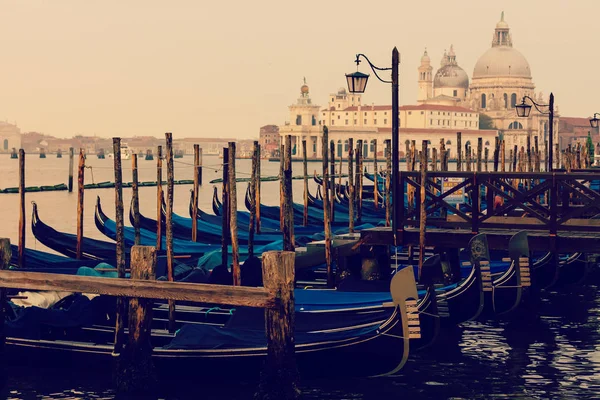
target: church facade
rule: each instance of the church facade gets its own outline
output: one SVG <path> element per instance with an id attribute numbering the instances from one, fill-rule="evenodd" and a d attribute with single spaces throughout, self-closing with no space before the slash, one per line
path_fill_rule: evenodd
<path id="1" fill-rule="evenodd" d="M 470 81 L 466 72 L 458 65 L 453 47 L 442 56 L 440 67 L 434 75 L 430 57 L 425 50 L 418 68 L 418 102 L 422 104 L 454 104 L 488 116 L 494 128 L 498 130 L 499 136 L 505 140 L 507 148 L 526 146 L 527 138 L 530 137 L 532 147 L 537 136 L 540 149 L 544 150 L 544 145 L 549 139 L 549 115 L 538 112 L 533 108 L 528 118 L 519 118 L 516 114 L 515 105 L 520 104 L 524 96 L 529 96 L 540 104 L 548 104 L 549 100 L 540 92 L 536 93 L 530 66 L 526 59 L 518 50 L 514 48 L 509 26 L 504 20 L 504 12 L 496 25 L 490 48 L 479 58 L 474 67 Z M 558 143 L 559 113 L 555 105 L 554 120 L 554 143 Z M 548 108 L 541 107 L 542 111 L 547 112 Z"/>
<path id="2" fill-rule="evenodd" d="M 17 149 L 21 148 L 21 133 L 19 128 L 15 125 L 5 122 L 0 121 L 0 153 L 7 153 L 11 152 L 13 148 Z"/>

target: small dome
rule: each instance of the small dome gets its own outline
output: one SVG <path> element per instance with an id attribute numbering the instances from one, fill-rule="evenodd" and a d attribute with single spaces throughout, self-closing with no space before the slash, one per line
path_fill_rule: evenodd
<path id="1" fill-rule="evenodd" d="M 469 79 L 467 73 L 459 66 L 455 64 L 447 64 L 439 69 L 435 75 L 433 84 L 435 88 L 458 88 L 469 89 Z"/>
<path id="2" fill-rule="evenodd" d="M 498 77 L 518 77 L 531 78 L 530 66 L 524 56 L 517 50 L 511 47 L 505 46 L 499 46 L 488 49 L 479 59 L 474 67 L 473 78 Z"/>
<path id="3" fill-rule="evenodd" d="M 346 95 L 346 93 L 347 93 L 345 88 L 341 87 L 338 90 L 337 94 L 340 95 Z"/>
<path id="4" fill-rule="evenodd" d="M 496 29 L 508 29 L 509 27 L 509 26 L 506 22 L 502 20 L 503 21 L 499 21 L 496 26 Z"/>
<path id="5" fill-rule="evenodd" d="M 423 56 L 421 58 L 421 62 L 424 63 L 429 63 L 431 61 L 429 56 L 428 55 L 427 49 L 425 49 Z"/>
<path id="6" fill-rule="evenodd" d="M 301 86 L 301 93 L 303 94 L 307 94 L 309 93 L 309 89 L 308 85 L 305 84 Z"/>

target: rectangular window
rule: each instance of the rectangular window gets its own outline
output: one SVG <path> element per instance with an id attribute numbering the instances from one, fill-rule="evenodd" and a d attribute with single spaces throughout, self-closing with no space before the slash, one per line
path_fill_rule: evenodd
<path id="1" fill-rule="evenodd" d="M 437 125 L 440 125 L 440 120 L 437 120 Z"/>
<path id="2" fill-rule="evenodd" d="M 423 115 L 424 115 L 424 111 L 421 111 L 420 114 Z"/>
<path id="3" fill-rule="evenodd" d="M 454 124 L 455 127 L 457 125 L 457 121 L 455 119 Z"/>
<path id="4" fill-rule="evenodd" d="M 412 112 L 410 111 L 409 110 L 408 115 L 412 115 Z"/>
<path id="5" fill-rule="evenodd" d="M 340 119 L 340 115 L 339 116 L 338 114 L 337 119 Z"/>
<path id="6" fill-rule="evenodd" d="M 373 121 L 375 126 L 377 123 L 377 119 L 373 119 L 375 120 Z"/>
<path id="7" fill-rule="evenodd" d="M 367 116 L 367 112 L 364 112 L 364 115 Z"/>
<path id="8" fill-rule="evenodd" d="M 348 119 L 345 120 L 345 125 L 348 125 Z"/>
<path id="9" fill-rule="evenodd" d="M 334 122 L 336 121 L 332 120 L 331 123 L 331 125 L 334 125 Z"/>
<path id="10" fill-rule="evenodd" d="M 387 112 L 384 112 L 384 115 L 387 115 Z"/>
<path id="11" fill-rule="evenodd" d="M 384 125 L 388 124 L 387 123 L 387 119 L 384 119 Z"/>
<path id="12" fill-rule="evenodd" d="M 430 125 L 433 125 L 433 121 L 434 120 L 430 119 Z"/>
<path id="13" fill-rule="evenodd" d="M 374 115 L 377 115 L 377 112 L 374 112 Z"/>
<path id="14" fill-rule="evenodd" d="M 453 90 L 453 96 L 456 97 L 457 97 L 457 90 Z"/>
<path id="15" fill-rule="evenodd" d="M 364 119 L 364 122 L 363 122 L 365 126 L 367 123 L 367 119 Z"/>
<path id="16" fill-rule="evenodd" d="M 348 113 L 347 111 L 345 115 L 346 115 L 347 117 Z"/>

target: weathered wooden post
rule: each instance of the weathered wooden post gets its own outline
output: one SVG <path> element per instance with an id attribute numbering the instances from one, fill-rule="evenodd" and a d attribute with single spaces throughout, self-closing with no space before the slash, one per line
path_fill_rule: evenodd
<path id="1" fill-rule="evenodd" d="M 356 157 L 356 165 L 355 172 L 356 170 L 355 184 L 356 188 L 355 192 L 357 213 L 357 221 L 361 224 L 362 216 L 363 187 L 363 175 L 362 171 L 363 165 L 363 140 L 357 140 L 357 145 L 355 157 Z"/>
<path id="2" fill-rule="evenodd" d="M 73 189 L 73 181 L 74 161 L 74 151 L 73 147 L 69 147 L 69 166 L 68 187 L 68 192 L 71 193 Z"/>
<path id="3" fill-rule="evenodd" d="M 127 344 L 120 354 L 117 363 L 116 384 L 118 393 L 143 394 L 151 393 L 156 389 L 157 377 L 152 358 L 151 329 L 153 300 L 145 298 L 131 298 L 129 302 L 128 323 L 128 337 Z M 131 249 L 131 279 L 142 280 L 156 280 L 156 252 L 154 247 L 134 245 Z"/>
<path id="4" fill-rule="evenodd" d="M 526 140 L 526 146 L 527 166 L 527 172 L 532 172 L 532 161 L 531 142 L 531 138 L 530 134 L 528 134 Z"/>
<path id="5" fill-rule="evenodd" d="M 251 175 L 250 190 L 251 205 L 249 225 L 248 252 L 249 257 L 254 256 L 254 238 L 256 222 L 256 212 L 257 208 L 256 199 L 256 195 L 258 160 L 257 161 L 258 153 L 258 141 L 253 141 L 253 150 L 251 171 L 252 171 Z"/>
<path id="6" fill-rule="evenodd" d="M 283 176 L 285 157 L 285 147 L 283 142 L 280 147 L 280 167 L 279 171 L 280 185 L 280 229 L 283 233 L 284 225 L 284 205 L 285 203 L 283 189 L 284 184 L 283 183 Z"/>
<path id="7" fill-rule="evenodd" d="M 427 174 L 427 166 L 428 162 L 427 158 L 428 150 L 427 152 L 428 140 L 422 140 L 422 147 L 420 163 L 420 201 L 419 208 L 420 212 L 419 227 L 419 277 L 421 276 L 424 258 L 425 248 L 426 225 L 427 221 L 426 206 L 426 196 Z"/>
<path id="8" fill-rule="evenodd" d="M 493 156 L 493 171 L 496 172 L 498 171 L 500 152 L 500 141 L 497 135 L 495 138 L 495 144 Z"/>
<path id="9" fill-rule="evenodd" d="M 79 157 L 78 170 L 78 191 L 77 214 L 77 225 L 76 258 L 81 260 L 82 254 L 83 233 L 84 213 L 84 179 L 85 163 L 84 150 L 80 149 Z"/>
<path id="10" fill-rule="evenodd" d="M 437 148 L 433 147 L 432 150 L 432 162 L 431 167 L 432 165 L 432 171 L 437 171 L 437 167 L 438 157 Z"/>
<path id="11" fill-rule="evenodd" d="M 285 138 L 285 152 L 283 176 L 284 219 L 283 240 L 284 251 L 294 251 L 295 247 L 294 240 L 294 221 L 293 204 L 292 181 L 292 148 L 291 135 L 287 135 Z"/>
<path id="12" fill-rule="evenodd" d="M 556 169 L 560 169 L 560 156 L 557 156 L 556 159 Z M 555 143 L 555 149 L 554 154 L 555 154 L 559 155 L 560 153 L 559 146 L 558 142 L 556 145 Z"/>
<path id="13" fill-rule="evenodd" d="M 458 171 L 462 171 L 462 134 L 461 132 L 457 132 L 457 147 L 456 145 L 457 153 L 457 165 L 456 170 Z"/>
<path id="14" fill-rule="evenodd" d="M 193 195 L 192 223 L 192 241 L 197 242 L 197 218 L 199 195 L 200 173 L 200 148 L 198 144 L 193 144 L 194 154 L 194 172 Z"/>
<path id="15" fill-rule="evenodd" d="M 198 151 L 198 169 L 197 167 L 198 173 L 198 185 L 202 186 L 203 166 L 203 152 L 202 148 L 199 148 Z"/>
<path id="16" fill-rule="evenodd" d="M 236 169 L 235 165 L 236 161 L 236 142 L 229 142 L 229 162 L 228 176 L 229 182 L 229 200 L 230 230 L 232 250 L 232 264 L 233 286 L 241 286 L 241 275 L 239 255 L 238 240 L 237 208 L 237 194 L 236 173 Z"/>
<path id="17" fill-rule="evenodd" d="M 260 233 L 261 219 L 261 198 L 260 194 L 261 190 L 261 147 L 258 143 L 256 147 L 257 157 L 256 180 L 256 189 L 255 187 L 256 198 L 255 203 L 256 201 L 256 233 Z"/>
<path id="18" fill-rule="evenodd" d="M 265 309 L 265 321 L 267 340 L 267 355 L 257 395 L 254 397 L 259 399 L 288 400 L 300 398 L 300 391 L 298 387 L 298 373 L 296 364 L 294 338 L 295 320 L 295 309 L 294 290 L 295 274 L 294 267 L 295 253 L 291 251 L 276 252 L 272 251 L 263 254 L 262 259 L 263 280 L 265 289 L 278 294 L 279 300 L 278 307 L 271 309 Z"/>
<path id="19" fill-rule="evenodd" d="M 484 169 L 487 173 L 488 170 L 489 154 L 489 149 L 486 147 L 484 151 Z"/>
<path id="20" fill-rule="evenodd" d="M 114 136 L 113 141 L 114 165 L 115 187 L 115 199 L 116 247 L 116 266 L 118 278 L 125 278 L 126 270 L 124 235 L 123 195 L 122 190 L 122 171 L 120 145 L 120 138 Z M 122 297 L 117 297 L 116 310 L 115 342 L 114 351 L 115 354 L 120 354 L 122 350 L 124 342 L 124 329 L 125 323 L 124 319 L 127 300 Z"/>
<path id="21" fill-rule="evenodd" d="M 138 154 L 132 154 L 132 200 L 133 222 L 134 229 L 135 235 L 134 241 L 135 245 L 139 245 L 141 243 L 140 230 L 140 222 L 139 201 L 138 178 Z"/>
<path id="22" fill-rule="evenodd" d="M 515 172 L 517 171 L 517 166 L 518 150 L 518 146 L 514 144 L 513 155 L 514 156 L 512 162 L 513 163 L 512 167 L 512 171 Z"/>
<path id="23" fill-rule="evenodd" d="M 166 245 L 167 267 L 167 280 L 172 282 L 174 279 L 174 263 L 173 240 L 173 221 L 172 221 L 174 197 L 174 158 L 172 142 L 172 133 L 170 132 L 165 133 L 166 145 L 167 177 L 167 206 L 165 223 L 166 225 Z M 176 327 L 175 304 L 174 300 L 168 300 L 169 312 L 169 319 L 168 328 L 170 333 L 174 333 Z"/>
<path id="24" fill-rule="evenodd" d="M 26 226 L 25 203 L 25 153 L 23 149 L 19 149 L 19 208 L 19 212 L 18 251 L 18 262 L 19 268 L 24 268 L 26 264 L 25 256 L 26 238 Z"/>
<path id="25" fill-rule="evenodd" d="M 4 322 L 0 326 L 0 389 L 3 389 L 6 383 L 7 373 L 7 366 L 5 363 L 5 337 Z M 0 238 L 0 270 L 9 270 L 12 253 L 10 242 L 10 239 L 6 238 Z M 0 320 L 5 322 L 5 309 L 7 305 L 7 293 L 6 289 L 0 287 Z"/>
<path id="26" fill-rule="evenodd" d="M 374 168 L 374 205 L 375 209 L 378 209 L 378 169 L 377 160 L 378 156 L 377 141 L 378 140 L 374 139 L 374 149 L 373 154 L 374 160 L 373 158 Z"/>
<path id="27" fill-rule="evenodd" d="M 476 164 L 477 172 L 481 172 L 482 168 L 482 139 L 480 136 L 478 139 L 477 149 L 476 162 Z"/>
<path id="28" fill-rule="evenodd" d="M 354 230 L 354 204 L 355 200 L 354 191 L 354 181 L 353 177 L 354 171 L 353 161 L 354 157 L 354 145 L 353 138 L 349 138 L 348 141 L 348 182 L 350 199 L 349 200 L 349 231 L 351 234 Z M 341 176 L 341 169 L 340 174 Z M 341 191 L 341 185 L 340 188 Z"/>
<path id="29" fill-rule="evenodd" d="M 385 195 L 386 219 L 386 226 L 391 226 L 391 197 L 390 199 L 391 183 L 391 140 L 387 139 L 385 142 L 386 148 L 386 168 L 385 191 L 386 191 Z"/>
<path id="30" fill-rule="evenodd" d="M 329 196 L 330 194 L 330 202 L 331 212 L 330 219 L 331 223 L 335 223 L 335 202 L 336 204 L 335 195 L 335 186 L 336 188 L 335 181 L 335 145 L 333 141 L 330 141 L 330 185 L 329 187 L 330 191 Z"/>
<path id="31" fill-rule="evenodd" d="M 223 149 L 223 160 L 222 183 L 222 214 L 221 212 L 222 220 L 222 238 L 221 247 L 222 265 L 228 268 L 228 248 L 230 241 L 230 233 L 229 192 L 229 148 L 225 147 Z"/>
<path id="32" fill-rule="evenodd" d="M 330 198 L 328 192 L 328 186 L 330 185 L 328 173 L 328 152 L 329 154 L 328 146 L 329 142 L 328 137 L 328 128 L 323 125 L 322 142 L 322 162 L 323 184 L 323 200 L 324 222 L 325 246 L 325 254 L 327 274 L 327 286 L 332 289 L 334 285 L 334 279 L 332 265 L 331 242 L 331 234 L 330 215 L 331 209 L 329 204 Z"/>
<path id="33" fill-rule="evenodd" d="M 505 172 L 506 152 L 505 154 L 505 141 L 503 138 L 501 141 L 501 168 L 502 172 Z"/>
<path id="34" fill-rule="evenodd" d="M 156 251 L 160 251 L 162 248 L 162 207 L 164 195 L 163 196 L 162 181 L 162 161 L 163 155 L 162 150 L 162 146 L 158 146 L 157 149 L 157 233 Z"/>
<path id="35" fill-rule="evenodd" d="M 303 225 L 308 227 L 308 180 L 307 163 L 306 140 L 302 140 L 303 164 L 303 174 L 304 192 L 303 201 L 304 199 L 303 220 Z"/>

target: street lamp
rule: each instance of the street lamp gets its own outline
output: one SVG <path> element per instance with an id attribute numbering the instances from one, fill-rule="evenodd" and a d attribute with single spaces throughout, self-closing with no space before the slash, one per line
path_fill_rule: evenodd
<path id="1" fill-rule="evenodd" d="M 377 78 L 384 83 L 392 84 L 392 169 L 391 173 L 392 189 L 392 229 L 395 247 L 397 244 L 397 233 L 398 229 L 403 230 L 403 224 L 398 227 L 397 214 L 397 207 L 404 207 L 404 200 L 398 198 L 398 189 L 399 151 L 399 83 L 399 52 L 395 46 L 392 52 L 392 64 L 390 68 L 380 68 L 371 63 L 369 59 L 363 54 L 357 54 L 356 57 L 357 70 L 362 56 L 367 62 Z M 346 74 L 349 92 L 354 93 L 364 93 L 369 75 L 361 73 L 357 71 L 356 73 Z M 391 80 L 384 80 L 378 75 L 378 71 L 391 71 Z"/>
<path id="2" fill-rule="evenodd" d="M 531 111 L 532 105 L 526 104 L 526 99 L 529 99 L 530 101 L 540 113 L 549 116 L 549 138 L 548 145 L 549 143 L 548 156 L 548 165 L 546 170 L 551 172 L 553 169 L 553 130 L 554 108 L 554 97 L 553 93 L 550 93 L 549 104 L 547 105 L 536 103 L 532 98 L 527 95 L 523 96 L 522 103 L 515 106 L 516 112 L 518 117 L 529 117 Z M 542 111 L 539 107 L 548 107 L 548 111 Z"/>
<path id="3" fill-rule="evenodd" d="M 599 115 L 600 115 L 600 113 L 594 113 L 593 118 L 589 118 L 591 119 L 589 121 L 592 128 L 598 128 L 600 119 L 596 116 Z"/>

